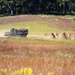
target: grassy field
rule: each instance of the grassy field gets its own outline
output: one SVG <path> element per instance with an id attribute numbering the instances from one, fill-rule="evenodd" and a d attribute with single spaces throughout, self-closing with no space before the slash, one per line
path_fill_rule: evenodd
<path id="1" fill-rule="evenodd" d="M 39 35 L 43 34 L 43 35 L 48 32 L 58 32 L 56 33 L 65 32 L 69 32 L 67 33 L 71 32 L 75 32 L 73 31 L 75 27 L 75 23 L 73 19 L 75 16 L 57 16 L 43 15 L 22 15 L 20 16 L 13 16 L 0 18 L 0 30 L 10 30 L 12 28 L 27 28 L 29 31 L 29 35 Z"/>
<path id="2" fill-rule="evenodd" d="M 44 35 L 45 33 L 56 32 L 58 33 L 63 32 L 69 32 L 67 33 L 71 32 L 69 33 L 73 32 L 72 33 L 75 31 L 69 30 L 66 31 L 66 30 L 56 28 L 50 27 L 44 24 L 42 24 L 38 22 L 22 22 L 20 23 L 15 23 L 3 25 L 0 25 L 0 30 L 8 30 L 8 31 L 12 28 L 19 28 L 17 29 L 22 28 L 27 28 L 29 31 L 29 35 Z"/>
<path id="3" fill-rule="evenodd" d="M 50 32 L 58 33 L 65 32 L 70 33 L 74 33 L 74 31 L 70 30 L 66 30 L 68 31 L 61 29 L 55 28 L 47 26 L 47 25 L 36 22 L 23 22 L 19 23 L 15 23 L 3 25 L 0 25 L 0 31 L 10 31 L 11 28 L 15 28 L 19 29 L 20 28 L 24 28 L 28 29 L 28 33 L 28 37 L 26 38 L 8 38 L 10 39 L 6 38 L 0 38 L 2 40 L 10 41 L 15 42 L 19 42 L 32 43 L 41 43 L 54 44 L 67 44 L 72 45 L 70 44 L 75 45 L 75 42 L 72 40 L 62 40 L 64 39 L 60 40 L 53 40 L 47 39 L 49 40 L 44 39 L 40 38 L 42 39 L 38 39 L 37 35 L 42 35 L 42 36 L 46 33 L 52 33 Z M 36 35 L 36 37 L 31 37 L 33 36 Z M 30 38 L 29 36 L 31 35 L 32 35 Z"/>
<path id="4" fill-rule="evenodd" d="M 73 19 L 75 16 L 65 16 L 43 15 L 20 15 L 22 16 L 18 16 L 2 17 L 0 19 L 0 34 L 10 30 L 12 28 L 26 28 L 30 31 L 29 32 L 27 36 L 28 37 L 0 37 L 0 75 L 75 75 L 75 41 L 73 40 L 63 40 L 65 39 L 60 40 L 48 39 L 42 38 L 43 35 L 47 33 L 52 33 L 50 32 L 59 33 L 63 32 L 70 33 L 75 33 L 75 21 Z"/>
<path id="5" fill-rule="evenodd" d="M 5 32 L 8 31 L 6 32 L 10 31 L 11 28 L 18 28 L 16 29 L 24 28 L 28 29 L 28 34 L 27 38 L 13 38 L 7 39 L 9 38 L 0 38 L 3 40 L 9 40 L 17 42 L 21 42 L 32 43 L 40 43 L 55 44 L 68 44 L 72 45 L 70 44 L 74 45 L 75 43 L 73 40 L 46 40 L 45 38 L 45 40 L 41 38 L 42 39 L 38 39 L 39 34 L 41 36 L 42 36 L 47 33 L 52 33 L 50 32 L 54 33 L 52 32 L 57 33 L 65 32 L 68 33 L 75 33 L 75 31 L 68 29 L 70 30 L 67 29 L 65 30 L 61 28 L 63 27 L 59 28 L 53 27 L 46 24 L 49 22 L 49 19 L 46 19 L 47 20 L 44 19 L 46 21 L 42 21 L 39 17 L 35 16 L 36 17 L 31 18 L 32 16 L 26 20 L 26 18 L 24 23 L 24 21 L 22 22 L 12 22 L 11 24 L 11 20 L 9 21 L 8 19 L 7 21 L 5 24 L 0 24 L 0 31 L 3 32 L 1 31 Z M 51 17 L 54 19 L 52 21 L 57 21 L 54 23 L 55 22 L 51 22 L 51 24 L 55 24 L 57 22 L 58 24 L 58 18 L 56 20 L 56 17 L 58 17 L 62 18 L 63 17 L 65 20 L 66 17 L 70 18 L 71 17 L 72 20 L 74 17 L 75 16 L 66 16 L 62 17 L 64 16 L 52 16 L 42 15 L 40 16 L 46 18 Z M 3 18 L 3 19 L 7 18 L 5 19 L 9 18 L 12 18 L 17 17 L 15 16 L 13 17 L 7 17 Z M 30 18 L 33 19 L 33 21 L 30 21 Z M 23 15 L 19 17 L 24 17 L 24 15 Z M 66 27 L 64 25 L 61 26 Z M 60 23 L 60 20 L 59 21 Z M 51 20 L 51 18 L 50 19 Z"/>
<path id="6" fill-rule="evenodd" d="M 0 41 L 5 42 L 9 42 L 7 41 L 12 42 L 19 42 L 23 43 L 21 42 L 26 43 L 30 43 L 39 44 L 37 43 L 42 44 L 49 44 L 52 45 L 50 44 L 55 45 L 75 45 L 75 44 L 74 40 L 62 40 L 64 39 L 60 40 L 56 40 L 46 39 L 40 39 L 33 37 L 35 38 L 30 37 L 32 38 L 28 37 L 26 38 L 0 38 Z"/>

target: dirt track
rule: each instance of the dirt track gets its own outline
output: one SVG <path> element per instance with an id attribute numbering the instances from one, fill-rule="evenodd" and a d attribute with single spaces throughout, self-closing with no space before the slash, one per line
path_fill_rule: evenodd
<path id="1" fill-rule="evenodd" d="M 5 32 L 9 31 L 7 30 L 0 30 L 0 37 L 5 37 L 4 34 L 5 36 Z"/>

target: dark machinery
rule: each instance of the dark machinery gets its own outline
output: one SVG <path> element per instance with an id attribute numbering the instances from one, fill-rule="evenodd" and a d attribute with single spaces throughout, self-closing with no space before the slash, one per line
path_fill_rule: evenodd
<path id="1" fill-rule="evenodd" d="M 21 37 L 26 37 L 28 33 L 28 29 L 17 29 L 13 28 L 9 31 L 11 32 L 5 32 L 5 36 L 13 36 L 18 37 L 16 36 Z"/>

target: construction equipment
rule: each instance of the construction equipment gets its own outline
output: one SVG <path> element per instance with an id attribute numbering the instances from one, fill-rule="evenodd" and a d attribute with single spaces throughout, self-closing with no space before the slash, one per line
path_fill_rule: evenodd
<path id="1" fill-rule="evenodd" d="M 26 37 L 28 33 L 28 29 L 17 29 L 13 28 L 9 31 L 11 32 L 5 32 L 5 36 L 11 36 L 14 37 L 12 36 L 16 37 L 18 36 L 19 37 Z"/>

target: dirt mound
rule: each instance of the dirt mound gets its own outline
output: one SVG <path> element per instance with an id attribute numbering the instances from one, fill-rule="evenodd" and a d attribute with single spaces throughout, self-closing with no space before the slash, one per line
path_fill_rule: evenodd
<path id="1" fill-rule="evenodd" d="M 69 38 L 70 40 L 70 35 L 72 34 L 68 33 L 65 33 L 66 36 L 68 40 Z"/>
<path id="2" fill-rule="evenodd" d="M 62 32 L 63 33 L 59 33 L 57 37 L 57 39 L 67 39 L 66 34 Z"/>
<path id="3" fill-rule="evenodd" d="M 58 34 L 59 33 L 53 33 L 53 35 L 55 36 L 55 40 L 57 38 Z"/>
<path id="4" fill-rule="evenodd" d="M 44 36 L 51 39 L 55 39 L 55 37 L 54 33 L 49 33 L 51 34 L 46 33 Z"/>
<path id="5" fill-rule="evenodd" d="M 73 40 L 75 40 L 75 33 L 71 33 L 70 35 L 70 39 Z"/>
<path id="6" fill-rule="evenodd" d="M 64 35 L 66 38 L 67 39 L 75 40 L 75 33 L 65 33 L 65 35 Z"/>
<path id="7" fill-rule="evenodd" d="M 63 32 L 61 33 L 57 34 L 59 33 L 46 33 L 44 36 L 50 39 L 68 39 L 75 40 L 75 33 L 67 33 Z"/>

